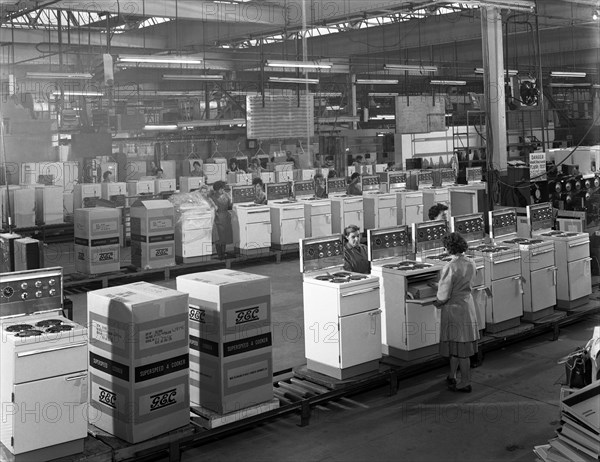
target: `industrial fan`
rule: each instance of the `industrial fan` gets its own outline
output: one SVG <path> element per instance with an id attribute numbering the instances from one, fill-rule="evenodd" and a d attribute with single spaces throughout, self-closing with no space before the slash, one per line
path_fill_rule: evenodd
<path id="1" fill-rule="evenodd" d="M 520 103 L 527 106 L 533 106 L 537 105 L 539 96 L 539 91 L 535 80 L 530 80 L 526 79 L 524 80 L 520 80 L 519 85 L 519 89 Z"/>

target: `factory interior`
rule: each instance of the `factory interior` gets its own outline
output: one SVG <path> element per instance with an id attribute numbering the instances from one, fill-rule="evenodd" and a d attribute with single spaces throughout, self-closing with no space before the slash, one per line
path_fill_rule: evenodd
<path id="1" fill-rule="evenodd" d="M 86 3 L 60 0 L 0 0 L 0 462 L 225 461 L 386 461 L 587 462 L 600 460 L 600 0 L 481 0 L 457 2 L 433 0 L 106 0 Z"/>

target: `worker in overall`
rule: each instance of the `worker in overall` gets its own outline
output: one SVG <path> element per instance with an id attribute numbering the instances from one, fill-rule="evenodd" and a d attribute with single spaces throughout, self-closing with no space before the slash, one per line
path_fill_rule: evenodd
<path id="1" fill-rule="evenodd" d="M 367 246 L 360 242 L 361 235 L 360 230 L 357 225 L 349 225 L 344 229 L 343 238 L 345 242 L 344 247 L 344 270 L 347 271 L 366 274 L 370 274 L 371 268 L 370 262 L 368 258 L 368 253 Z"/>

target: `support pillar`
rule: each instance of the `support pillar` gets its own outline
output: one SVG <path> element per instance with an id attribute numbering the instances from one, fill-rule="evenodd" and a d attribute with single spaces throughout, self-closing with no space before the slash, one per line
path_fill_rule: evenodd
<path id="1" fill-rule="evenodd" d="M 488 169 L 494 169 L 504 173 L 507 167 L 507 142 L 505 96 L 505 88 L 504 84 L 505 74 L 503 59 L 503 46 L 502 23 L 500 9 L 493 7 L 480 7 L 481 15 L 484 79 L 484 87 L 486 106 L 486 129 Z M 497 185 L 490 185 L 490 187 L 497 187 Z"/>

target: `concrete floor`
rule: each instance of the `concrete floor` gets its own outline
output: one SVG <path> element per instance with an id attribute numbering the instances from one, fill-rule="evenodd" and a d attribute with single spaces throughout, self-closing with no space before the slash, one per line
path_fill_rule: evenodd
<path id="1" fill-rule="evenodd" d="M 258 425 L 242 432 L 182 451 L 182 461 L 208 460 L 213 461 L 377 461 L 437 462 L 446 461 L 534 461 L 533 446 L 546 443 L 559 425 L 559 395 L 565 368 L 556 361 L 591 338 L 594 325 L 600 325 L 600 315 L 591 315 L 573 325 L 562 328 L 558 341 L 552 341 L 550 332 L 486 354 L 483 365 L 473 370 L 473 393 L 465 394 L 448 391 L 444 383 L 447 372 L 445 368 L 439 368 L 401 381 L 398 393 L 389 397 L 389 387 L 381 387 L 314 409 L 309 426 L 299 427 L 299 415 L 292 414 Z M 261 261 L 243 266 L 236 265 L 233 269 L 271 276 L 272 282 L 274 372 L 283 371 L 305 363 L 302 331 L 302 278 L 299 272 L 299 261 L 295 259 L 277 264 L 272 261 Z M 75 321 L 86 323 L 85 294 L 70 296 L 74 303 Z M 175 287 L 174 280 L 158 284 Z"/>

